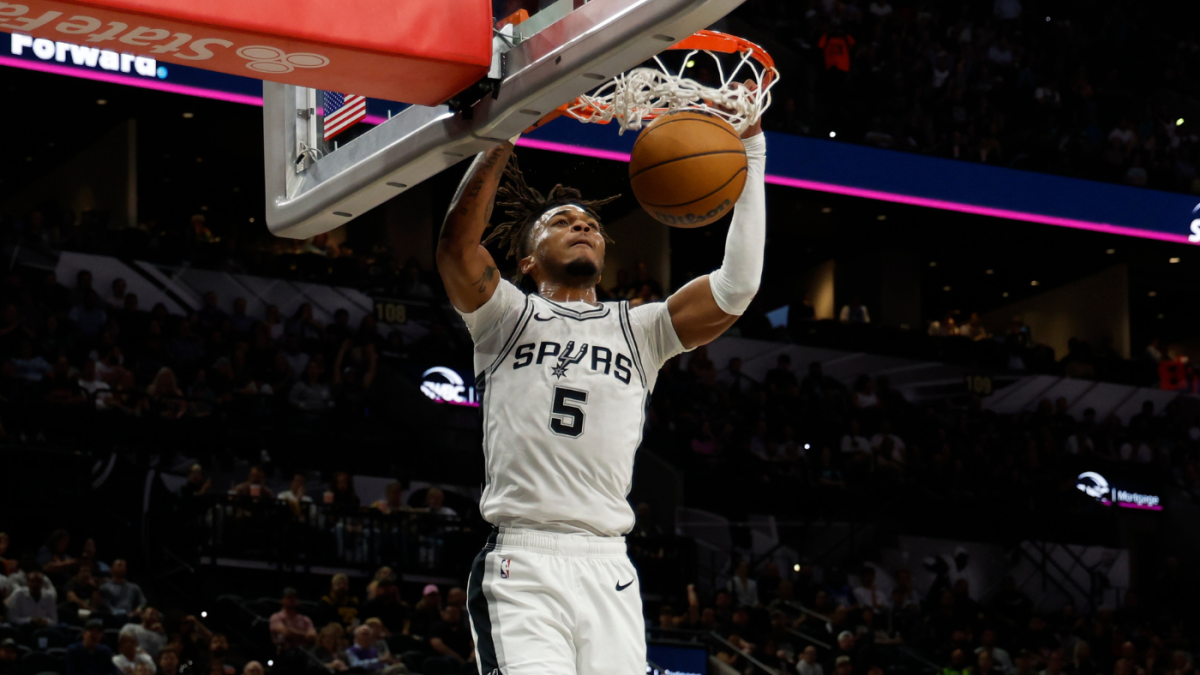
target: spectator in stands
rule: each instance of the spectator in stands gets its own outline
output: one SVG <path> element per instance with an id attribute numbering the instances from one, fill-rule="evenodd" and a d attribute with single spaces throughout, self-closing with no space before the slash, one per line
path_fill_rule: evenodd
<path id="1" fill-rule="evenodd" d="M 803 651 L 800 658 L 797 660 L 796 671 L 798 675 L 824 675 L 824 670 L 822 666 L 818 661 L 818 652 L 815 646 L 809 645 Z"/>
<path id="2" fill-rule="evenodd" d="M 442 600 L 440 591 L 435 584 L 428 584 L 423 588 L 422 597 L 413 610 L 410 623 L 413 635 L 428 636 L 433 625 L 441 620 Z"/>
<path id="3" fill-rule="evenodd" d="M 227 317 L 226 313 L 218 307 L 218 299 L 216 294 L 210 291 L 203 294 L 202 306 L 197 313 L 197 317 L 201 328 L 208 332 L 218 329 Z"/>
<path id="4" fill-rule="evenodd" d="M 329 489 L 333 496 L 331 503 L 338 506 L 358 508 L 362 502 L 356 492 L 353 480 L 348 472 L 336 472 Z"/>
<path id="5" fill-rule="evenodd" d="M 76 275 L 76 283 L 74 289 L 71 290 L 70 297 L 71 306 L 79 305 L 83 303 L 89 293 L 94 293 L 92 273 L 88 270 L 79 270 Z"/>
<path id="6" fill-rule="evenodd" d="M 298 410 L 310 413 L 318 413 L 325 412 L 332 408 L 334 404 L 331 391 L 329 386 L 320 381 L 324 369 L 316 360 L 309 360 L 304 371 L 304 378 L 293 385 L 289 393 L 289 403 Z"/>
<path id="7" fill-rule="evenodd" d="M 433 624 L 428 634 L 430 647 L 439 655 L 425 660 L 421 670 L 428 675 L 469 675 L 478 671 L 475 661 L 475 654 L 469 630 L 464 626 L 460 609 L 451 605 L 440 612 L 440 620 Z"/>
<path id="8" fill-rule="evenodd" d="M 303 473 L 297 473 L 293 477 L 288 490 L 281 492 L 276 496 L 277 500 L 284 502 L 289 506 L 295 518 L 303 520 L 307 514 L 307 505 L 314 501 L 306 493 L 306 485 L 307 479 Z"/>
<path id="9" fill-rule="evenodd" d="M 445 505 L 445 495 L 442 489 L 437 487 L 430 487 L 426 493 L 426 508 L 431 514 L 445 518 L 457 518 L 458 514 L 454 509 Z"/>
<path id="10" fill-rule="evenodd" d="M 843 307 L 840 314 L 839 319 L 842 323 L 863 324 L 870 324 L 870 319 L 869 312 L 862 302 L 861 297 L 856 295 L 852 297 L 851 302 Z"/>
<path id="11" fill-rule="evenodd" d="M 56 597 L 43 591 L 44 578 L 42 571 L 34 570 L 26 573 L 25 577 L 26 585 L 13 591 L 6 604 L 7 622 L 17 625 L 29 625 L 38 628 L 57 625 L 59 621 Z"/>
<path id="12" fill-rule="evenodd" d="M 233 305 L 233 312 L 230 316 L 230 325 L 233 331 L 236 336 L 248 336 L 253 328 L 255 320 L 247 315 L 247 301 L 243 298 L 239 297 L 234 300 Z"/>
<path id="13" fill-rule="evenodd" d="M 231 491 L 238 496 L 258 497 L 263 496 L 273 499 L 274 495 L 273 491 L 265 485 L 266 474 L 259 465 L 254 465 L 249 468 L 248 476 L 246 481 L 235 486 Z"/>
<path id="14" fill-rule="evenodd" d="M 402 483 L 398 481 L 393 481 L 387 485 L 385 499 L 376 501 L 370 506 L 384 514 L 389 514 L 403 512 L 411 509 L 403 501 L 404 488 Z"/>
<path id="15" fill-rule="evenodd" d="M 876 569 L 868 565 L 863 567 L 859 573 L 860 585 L 852 591 L 857 605 L 866 608 L 870 608 L 882 613 L 887 612 L 890 608 L 890 602 L 886 595 L 876 585 Z"/>
<path id="16" fill-rule="evenodd" d="M 262 664 L 258 661 L 250 661 L 243 667 L 242 675 L 265 675 L 265 670 Z"/>
<path id="17" fill-rule="evenodd" d="M 68 616 L 73 617 L 78 610 L 92 610 L 93 597 L 99 588 L 90 566 L 82 564 L 78 566 L 76 574 L 66 586 L 65 601 L 75 607 L 70 607 L 71 612 Z"/>
<path id="18" fill-rule="evenodd" d="M 791 372 L 791 358 L 787 353 L 778 355 L 777 366 L 767 372 L 764 382 L 769 393 L 775 396 L 788 397 L 795 397 L 799 395 L 799 388 L 795 374 Z"/>
<path id="19" fill-rule="evenodd" d="M 411 258 L 405 263 L 402 273 L 402 280 L 399 287 L 399 295 L 403 298 L 422 300 L 430 300 L 433 295 L 432 289 L 421 279 L 422 271 L 418 262 L 415 258 Z"/>
<path id="20" fill-rule="evenodd" d="M 146 389 L 151 408 L 159 417 L 166 419 L 178 419 L 184 416 L 188 409 L 188 404 L 182 391 L 179 387 L 174 371 L 167 367 L 161 367 L 157 373 L 153 381 Z"/>
<path id="21" fill-rule="evenodd" d="M 409 672 L 407 667 L 400 663 L 388 663 L 373 646 L 374 640 L 374 633 L 371 627 L 363 625 L 354 630 L 354 643 L 345 651 L 348 658 L 347 664 L 350 668 L 359 669 L 368 673 L 381 673 L 385 675 L 398 675 Z"/>
<path id="22" fill-rule="evenodd" d="M 855 408 L 861 410 L 866 410 L 878 408 L 880 404 L 879 399 L 875 392 L 875 388 L 874 383 L 870 377 L 864 374 L 857 379 L 855 386 L 855 391 L 852 399 L 852 403 Z"/>
<path id="23" fill-rule="evenodd" d="M 152 674 L 155 670 L 154 661 L 150 655 L 139 649 L 137 637 L 130 633 L 121 633 L 118 639 L 118 653 L 112 657 L 112 661 L 118 672 L 124 675 L 133 675 L 143 673 Z"/>
<path id="24" fill-rule="evenodd" d="M 156 658 L 167 644 L 167 636 L 162 621 L 162 615 L 153 607 L 143 607 L 140 613 L 140 623 L 133 623 L 127 624 L 120 630 L 124 634 L 133 635 L 137 640 L 139 648 L 148 653 L 152 658 Z M 196 624 L 194 617 L 188 617 L 192 620 L 186 623 Z M 185 627 L 181 625 L 181 634 Z"/>
<path id="25" fill-rule="evenodd" d="M 102 643 L 104 624 L 100 619 L 92 619 L 87 622 L 84 629 L 81 642 L 73 644 L 67 649 L 65 657 L 66 669 L 66 675 L 116 675 L 116 668 L 114 664 L 114 655 L 111 649 Z"/>
<path id="26" fill-rule="evenodd" d="M 978 313 L 972 313 L 969 318 L 967 323 L 960 328 L 959 334 L 969 338 L 974 341 L 979 341 L 991 338 L 992 336 L 983 325 Z"/>
<path id="27" fill-rule="evenodd" d="M 196 670 L 204 675 L 235 675 L 238 669 L 233 663 L 229 662 L 229 645 L 227 637 L 220 633 L 213 633 L 210 638 L 206 658 L 201 661 Z"/>
<path id="28" fill-rule="evenodd" d="M 736 604 L 752 607 L 756 607 L 760 605 L 757 582 L 750 578 L 750 572 L 749 561 L 742 559 L 737 564 L 734 575 L 728 583 L 728 591 L 733 594 Z"/>
<path id="29" fill-rule="evenodd" d="M 5 308 L 3 320 L 4 324 L 0 329 L 0 337 L 3 341 L 1 344 L 10 347 L 21 339 L 27 339 L 33 341 L 38 340 L 38 333 L 26 324 L 26 320 L 15 303 L 10 303 Z"/>
<path id="30" fill-rule="evenodd" d="M 276 342 L 284 337 L 284 331 L 285 327 L 281 312 L 276 305 L 268 305 L 266 309 L 265 316 L 263 322 L 267 328 L 269 337 L 272 342 Z"/>
<path id="31" fill-rule="evenodd" d="M 87 339 L 91 339 L 97 336 L 108 320 L 108 315 L 95 291 L 89 291 L 84 296 L 81 303 L 74 306 L 68 314 L 68 318 L 73 322 L 81 335 Z"/>
<path id="32" fill-rule="evenodd" d="M 374 596 L 363 605 L 360 615 L 379 618 L 392 633 L 409 635 L 418 633 L 412 629 L 408 609 L 400 600 L 400 595 L 395 579 L 388 569 L 388 575 L 375 581 Z"/>
<path id="33" fill-rule="evenodd" d="M 285 324 L 284 332 L 288 336 L 295 336 L 301 345 L 308 343 L 319 343 L 323 336 L 324 326 L 315 318 L 311 303 L 303 303 L 297 309 L 293 316 L 289 318 Z"/>
<path id="34" fill-rule="evenodd" d="M 158 668 L 157 675 L 179 675 L 180 658 L 179 652 L 174 649 L 169 648 L 162 651 L 158 658 Z"/>
<path id="35" fill-rule="evenodd" d="M 127 284 L 124 278 L 117 277 L 112 282 L 110 292 L 104 299 L 104 303 L 109 309 L 116 310 L 121 310 L 125 308 L 127 294 Z"/>
<path id="36" fill-rule="evenodd" d="M 901 453 L 901 458 L 906 446 L 904 441 L 893 433 L 890 421 L 885 419 L 880 422 L 879 432 L 872 437 L 870 441 L 871 448 L 878 451 L 886 440 L 890 440 L 892 444 L 892 449 L 894 453 Z"/>
<path id="37" fill-rule="evenodd" d="M 18 663 L 18 657 L 17 642 L 11 638 L 5 638 L 0 643 L 0 675 L 14 675 L 20 672 L 20 667 Z"/>
<path id="38" fill-rule="evenodd" d="M 4 532 L 0 532 L 0 574 L 8 575 L 13 574 L 18 570 L 18 561 L 14 559 L 6 557 L 10 543 L 10 539 L 8 534 Z"/>
<path id="39" fill-rule="evenodd" d="M 338 623 L 347 628 L 352 628 L 359 622 L 359 599 L 350 592 L 350 583 L 347 575 L 340 573 L 332 577 L 329 593 L 321 598 L 317 619 L 321 624 Z"/>
<path id="40" fill-rule="evenodd" d="M 738 357 L 732 357 L 725 368 L 719 371 L 715 380 L 726 388 L 732 398 L 750 393 L 756 385 L 755 381 L 743 372 L 743 360 Z"/>
<path id="41" fill-rule="evenodd" d="M 37 561 L 41 566 L 42 570 L 57 588 L 65 585 L 69 577 L 78 567 L 78 561 L 66 553 L 70 544 L 70 533 L 64 529 L 57 529 L 50 534 L 46 544 L 40 548 L 37 554 Z"/>
<path id="42" fill-rule="evenodd" d="M 395 662 L 387 640 L 393 636 L 382 620 L 377 617 L 372 617 L 363 622 L 363 625 L 371 628 L 372 632 L 372 647 L 376 649 L 380 656 L 380 658 L 386 662 Z"/>
<path id="43" fill-rule="evenodd" d="M 341 646 L 341 640 L 345 632 L 341 625 L 336 623 L 327 625 L 319 631 L 313 656 L 327 668 L 332 671 L 343 671 L 347 669 L 348 658 Z"/>
<path id="44" fill-rule="evenodd" d="M 975 654 L 980 655 L 986 654 L 990 656 L 993 669 L 1003 675 L 1007 675 L 1013 671 L 1013 663 L 1008 651 L 996 645 L 997 635 L 995 629 L 987 628 L 982 633 L 980 639 L 980 646 L 975 649 Z"/>
<path id="45" fill-rule="evenodd" d="M 299 598 L 297 590 L 291 587 L 284 589 L 281 601 L 282 609 L 271 616 L 269 621 L 271 635 L 281 654 L 290 650 L 297 649 L 312 645 L 316 639 L 316 633 L 312 620 L 298 611 Z"/>
<path id="46" fill-rule="evenodd" d="M 80 391 L 85 392 L 93 402 L 96 410 L 104 410 L 108 407 L 111 396 L 111 387 L 97 376 L 95 360 L 87 359 L 83 364 L 76 384 Z"/>
<path id="47" fill-rule="evenodd" d="M 854 457 L 856 461 L 864 461 L 864 458 L 869 458 L 872 450 L 870 442 L 860 434 L 859 424 L 857 420 L 850 420 L 847 432 L 841 439 L 841 452 Z"/>
<path id="48" fill-rule="evenodd" d="M 369 601 L 375 598 L 378 594 L 379 583 L 386 579 L 394 579 L 393 571 L 390 567 L 384 566 L 378 569 L 367 587 L 367 600 Z"/>
<path id="49" fill-rule="evenodd" d="M 19 349 L 19 357 L 10 357 L 9 361 L 15 366 L 14 376 L 23 380 L 34 383 L 39 383 L 53 372 L 53 366 L 42 357 L 34 352 L 32 341 L 22 340 Z"/>
<path id="50" fill-rule="evenodd" d="M 855 634 L 848 630 L 844 630 L 837 634 L 835 649 L 831 650 L 829 661 L 830 669 L 836 675 L 843 675 L 840 667 L 843 663 L 858 662 L 859 649 Z M 844 613 L 844 608 L 838 607 Z M 857 668 L 851 671 L 857 673 Z"/>

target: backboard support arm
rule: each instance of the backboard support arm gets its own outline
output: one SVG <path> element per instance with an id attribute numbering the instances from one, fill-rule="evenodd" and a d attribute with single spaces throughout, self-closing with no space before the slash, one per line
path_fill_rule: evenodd
<path id="1" fill-rule="evenodd" d="M 264 81 L 264 147 L 267 227 L 277 236 L 301 239 L 330 231 L 430 177 L 525 130 L 553 110 L 725 16 L 744 0 L 593 0 L 533 34 L 520 36 L 519 41 L 497 41 L 497 59 L 503 59 L 503 79 L 496 96 L 486 96 L 472 108 L 470 119 L 446 106 L 411 106 L 335 151 L 321 156 L 315 90 Z"/>

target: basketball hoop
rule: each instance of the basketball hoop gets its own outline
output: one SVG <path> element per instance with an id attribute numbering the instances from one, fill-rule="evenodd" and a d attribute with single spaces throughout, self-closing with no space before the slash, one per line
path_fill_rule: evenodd
<path id="1" fill-rule="evenodd" d="M 771 103 L 770 89 L 778 82 L 779 74 L 770 55 L 758 45 L 738 37 L 702 29 L 667 50 L 685 52 L 680 68 L 669 68 L 658 55 L 653 57 L 658 68 L 642 67 L 620 74 L 591 93 L 583 95 L 555 111 L 553 117 L 568 115 L 582 122 L 605 124 L 616 121 L 622 135 L 626 129 L 638 130 L 647 122 L 665 114 L 682 110 L 699 110 L 725 119 L 740 134 L 760 119 Z M 693 57 L 702 53 L 711 58 L 716 67 L 719 85 L 708 86 L 686 76 L 696 66 Z M 757 85 L 752 90 L 743 83 L 750 79 Z"/>

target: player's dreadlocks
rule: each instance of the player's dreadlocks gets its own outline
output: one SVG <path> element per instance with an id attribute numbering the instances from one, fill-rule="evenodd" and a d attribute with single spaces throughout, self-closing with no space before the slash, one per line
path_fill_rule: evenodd
<path id="1" fill-rule="evenodd" d="M 486 246 L 496 242 L 505 253 L 505 257 L 521 259 L 529 254 L 527 248 L 529 227 L 550 209 L 569 204 L 580 206 L 598 220 L 597 209 L 621 197 L 618 195 L 598 200 L 584 200 L 579 190 L 558 184 L 545 196 L 527 184 L 514 153 L 505 169 L 504 176 L 506 181 L 497 191 L 497 206 L 503 208 L 509 219 L 495 226 L 482 243 Z M 614 243 L 605 230 L 601 228 L 601 234 L 607 243 Z M 516 283 L 520 282 L 523 276 L 519 269 L 514 276 Z"/>

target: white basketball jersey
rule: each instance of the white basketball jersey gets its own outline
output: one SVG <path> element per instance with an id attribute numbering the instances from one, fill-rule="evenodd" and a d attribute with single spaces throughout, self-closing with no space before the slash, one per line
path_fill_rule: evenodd
<path id="1" fill-rule="evenodd" d="M 583 302 L 557 303 L 535 294 L 527 295 L 503 279 L 490 300 L 474 313 L 462 314 L 473 337 L 476 387 L 481 396 L 486 474 L 480 508 L 484 519 L 495 526 L 619 537 L 632 529 L 635 517 L 626 499 L 631 486 L 635 452 L 641 441 L 648 398 L 662 363 L 683 350 L 664 301 L 631 308 L 623 301 L 593 306 Z"/>

